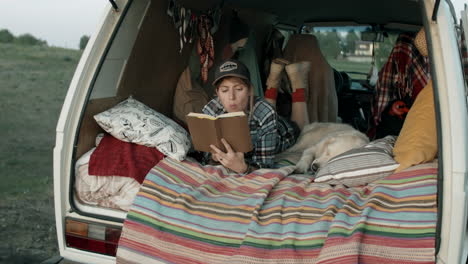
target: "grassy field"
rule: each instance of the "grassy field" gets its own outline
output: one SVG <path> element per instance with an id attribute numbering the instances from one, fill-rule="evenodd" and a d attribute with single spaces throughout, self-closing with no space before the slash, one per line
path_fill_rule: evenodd
<path id="1" fill-rule="evenodd" d="M 0 147 L 0 171 L 2 183 L 0 185 L 0 233 L 0 263 L 39 263 L 50 256 L 58 254 L 57 249 L 54 221 L 53 198 L 52 153 L 55 141 L 55 127 L 66 92 L 81 54 L 80 51 L 67 49 L 41 46 L 26 46 L 0 43 Z"/>

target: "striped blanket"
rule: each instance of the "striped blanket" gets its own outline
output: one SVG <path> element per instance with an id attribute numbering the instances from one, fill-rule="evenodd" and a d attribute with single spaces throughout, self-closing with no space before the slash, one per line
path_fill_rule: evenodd
<path id="1" fill-rule="evenodd" d="M 117 263 L 355 263 L 435 263 L 436 201 L 436 189 L 437 167 L 435 163 L 416 166 L 363 187 L 355 188 L 314 183 L 310 176 L 292 174 L 292 166 L 272 170 L 262 169 L 245 176 L 231 174 L 222 168 L 214 166 L 204 166 L 186 161 L 180 162 L 170 159 L 165 159 L 152 169 L 146 178 L 127 216 L 117 252 Z"/>

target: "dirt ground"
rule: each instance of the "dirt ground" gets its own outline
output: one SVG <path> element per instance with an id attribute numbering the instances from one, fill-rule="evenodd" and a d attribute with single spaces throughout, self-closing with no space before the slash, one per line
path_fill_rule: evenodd
<path id="1" fill-rule="evenodd" d="M 55 227 L 52 191 L 49 191 L 49 197 L 43 197 L 39 199 L 25 195 L 24 199 L 12 201 L 8 199 L 4 199 L 0 200 L 0 209 L 1 213 L 0 224 L 1 228 L 0 235 L 2 242 L 0 242 L 0 263 L 25 263 L 39 263 L 55 255 L 58 255 Z"/>

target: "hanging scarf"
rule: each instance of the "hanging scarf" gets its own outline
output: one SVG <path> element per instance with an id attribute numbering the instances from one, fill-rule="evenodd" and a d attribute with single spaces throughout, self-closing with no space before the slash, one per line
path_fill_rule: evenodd
<path id="1" fill-rule="evenodd" d="M 198 31 L 197 52 L 200 56 L 201 70 L 201 79 L 203 83 L 207 83 L 208 79 L 208 70 L 212 67 L 214 60 L 214 46 L 213 39 L 211 34 L 210 29 L 212 25 L 211 19 L 206 15 L 202 15 L 198 17 Z"/>
<path id="2" fill-rule="evenodd" d="M 168 6 L 166 13 L 172 18 L 174 26 L 179 34 L 179 52 L 181 53 L 184 47 L 184 44 L 188 43 L 192 43 L 193 35 L 193 29 L 195 25 L 195 14 L 193 14 L 192 10 L 185 8 L 181 6 L 173 0 L 170 0 Z"/>
<path id="3" fill-rule="evenodd" d="M 196 27 L 198 35 L 197 46 L 197 53 L 200 57 L 201 81 L 206 84 L 208 80 L 208 70 L 212 67 L 214 60 L 214 45 L 212 36 L 217 30 L 219 25 L 223 3 L 223 0 L 216 8 L 208 10 L 204 15 L 198 15 L 193 11 L 187 8 L 183 7 L 174 0 L 169 0 L 168 2 L 167 15 L 172 18 L 174 26 L 179 35 L 179 52 L 181 53 L 186 43 L 191 43 L 193 39 L 194 28 Z"/>

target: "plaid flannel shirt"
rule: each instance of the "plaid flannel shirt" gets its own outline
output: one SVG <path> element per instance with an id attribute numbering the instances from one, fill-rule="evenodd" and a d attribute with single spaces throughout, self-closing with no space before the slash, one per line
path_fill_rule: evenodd
<path id="1" fill-rule="evenodd" d="M 289 121 L 278 115 L 273 107 L 269 103 L 264 100 L 259 98 L 255 98 L 252 115 L 249 121 L 250 132 L 253 146 L 253 150 L 245 154 L 246 162 L 259 168 L 268 167 L 272 167 L 274 163 L 274 158 L 276 154 L 288 148 L 294 144 L 300 131 L 296 124 Z M 203 113 L 215 116 L 226 113 L 226 111 L 222 105 L 218 98 L 213 99 L 202 108 Z M 209 157 L 209 153 L 207 153 L 207 157 Z"/>
<path id="2" fill-rule="evenodd" d="M 375 126 L 380 122 L 381 114 L 390 101 L 397 99 L 402 99 L 409 98 L 413 102 L 417 95 L 426 85 L 430 78 L 428 58 L 420 54 L 413 42 L 414 38 L 414 34 L 402 33 L 398 38 L 387 62 L 379 73 L 379 79 L 376 85 L 373 111 L 372 115 Z"/>

